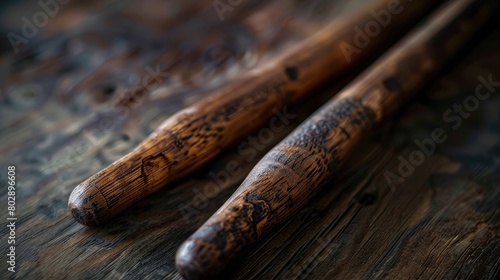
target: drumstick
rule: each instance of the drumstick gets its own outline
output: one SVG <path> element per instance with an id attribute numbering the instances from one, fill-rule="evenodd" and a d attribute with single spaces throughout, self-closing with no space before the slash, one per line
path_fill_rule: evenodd
<path id="1" fill-rule="evenodd" d="M 286 105 L 303 98 L 306 94 L 337 75 L 360 64 L 363 60 L 370 57 L 374 50 L 392 40 L 403 26 L 408 26 L 428 9 L 433 1 L 403 1 L 405 10 L 401 12 L 402 5 L 394 8 L 393 0 L 379 0 L 354 10 L 351 4 L 343 16 L 336 17 L 329 25 L 309 38 L 303 43 L 294 47 L 266 65 L 266 68 L 258 68 L 245 75 L 244 79 L 231 84 L 208 98 L 179 112 L 167 120 L 134 150 L 125 156 L 80 184 L 74 189 L 69 199 L 68 206 L 74 218 L 79 222 L 88 226 L 95 226 L 103 223 L 141 199 L 157 191 L 166 185 L 190 173 L 206 163 L 224 149 L 250 133 L 270 119 L 276 110 L 280 110 Z M 371 11 L 378 11 L 396 8 L 400 12 L 399 16 L 392 13 L 390 25 L 381 29 L 378 35 L 371 40 L 368 46 L 346 59 L 344 50 L 338 46 L 342 43 L 356 45 L 353 41 L 358 31 L 355 26 L 367 26 L 369 22 L 375 22 Z"/>
<path id="2" fill-rule="evenodd" d="M 441 66 L 457 52 L 492 14 L 497 3 L 493 1 L 469 0 L 450 0 L 423 24 L 390 50 L 347 87 L 322 107 L 268 153 L 264 157 L 254 168 L 238 189 L 214 215 L 186 241 L 181 245 L 177 253 L 176 262 L 179 273 L 186 278 L 191 279 L 203 278 L 216 275 L 224 269 L 228 263 L 277 225 L 292 217 L 317 193 L 321 185 L 331 179 L 357 143 L 374 126 L 392 114 L 425 84 L 426 80 L 433 77 Z"/>

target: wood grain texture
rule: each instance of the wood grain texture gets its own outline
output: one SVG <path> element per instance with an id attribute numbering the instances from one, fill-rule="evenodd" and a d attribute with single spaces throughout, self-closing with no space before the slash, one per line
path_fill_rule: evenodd
<path id="1" fill-rule="evenodd" d="M 493 2 L 468 0 L 447 2 L 421 26 L 411 32 L 349 85 L 263 157 L 236 191 L 218 211 L 180 247 L 176 257 L 176 264 L 180 273 L 188 279 L 202 279 L 218 275 L 233 260 L 274 228 L 294 215 L 306 205 L 319 190 L 323 184 L 337 174 L 341 166 L 364 135 L 382 120 L 388 118 L 430 78 L 437 73 L 440 67 L 463 47 L 477 30 L 487 21 L 495 9 Z"/>
<path id="2" fill-rule="evenodd" d="M 211 93 L 206 87 L 194 91 L 194 79 L 185 79 L 188 67 L 181 63 L 171 70 L 172 76 L 126 114 L 122 114 L 111 130 L 99 131 L 99 120 L 113 115 L 113 103 L 120 95 L 120 89 L 134 86 L 135 78 L 165 50 L 153 48 L 155 40 L 146 40 L 154 32 L 144 27 L 144 23 L 154 21 L 159 30 L 191 15 L 179 7 L 193 3 L 207 10 L 202 1 L 163 1 L 141 0 L 139 5 L 121 1 L 112 9 L 103 9 L 110 1 L 94 1 L 98 9 L 82 10 L 72 6 L 59 14 L 71 22 L 90 15 L 97 23 L 81 30 L 78 36 L 62 36 L 46 40 L 45 34 L 73 26 L 57 20 L 57 29 L 41 29 L 27 53 L 0 56 L 0 201 L 6 201 L 6 165 L 15 165 L 18 172 L 16 274 L 8 274 L 4 265 L 0 271 L 1 279 L 181 279 L 173 260 L 178 246 L 209 218 L 231 195 L 265 153 L 332 96 L 335 90 L 322 92 L 306 102 L 287 108 L 287 112 L 296 116 L 270 139 L 259 137 L 258 130 L 191 175 L 141 201 L 132 209 L 101 227 L 88 228 L 74 221 L 67 209 L 67 200 L 74 186 L 118 159 L 139 144 L 166 118 Z M 366 135 L 351 155 L 338 180 L 331 182 L 300 212 L 246 251 L 230 268 L 226 276 L 233 279 L 498 279 L 500 268 L 500 196 L 498 183 L 500 179 L 499 90 L 495 85 L 490 95 L 455 131 L 443 118 L 443 114 L 475 93 L 476 87 L 482 84 L 478 77 L 500 81 L 500 30 L 494 22 L 487 26 L 492 34 L 481 33 L 444 73 L 385 125 L 377 128 L 375 135 Z M 436 127 L 443 128 L 449 138 L 402 182 L 387 182 L 383 176 L 386 171 L 398 174 L 399 156 L 406 157 L 417 148 L 415 139 L 428 139 Z M 233 56 L 212 76 L 203 71 L 212 86 L 226 79 L 228 66 L 239 61 Z M 190 21 L 195 28 L 189 32 L 199 39 L 206 30 L 200 22 Z M 164 36 L 169 50 L 178 49 L 180 38 Z M 153 16 L 151 12 L 183 11 L 183 17 Z M 213 69 L 212 64 L 201 59 L 196 61 L 196 69 Z M 239 164 L 235 172 L 228 174 L 227 163 L 233 160 Z M 17 18 L 5 17 L 1 24 L 16 23 Z M 265 41 L 258 49 L 273 56 L 274 49 L 263 48 Z M 134 48 L 138 50 L 135 56 L 121 53 Z M 0 242 L 0 252 L 7 252 L 6 242 Z M 103 90 L 117 84 L 115 93 Z M 0 220 L 5 221 L 5 210 L 0 210 Z M 3 225 L 0 236 L 8 233 Z M 483 86 L 481 94 L 490 92 Z M 209 15 L 217 16 L 210 7 Z M 127 36 L 118 36 L 125 29 Z"/>
<path id="3" fill-rule="evenodd" d="M 286 105 L 305 97 L 322 84 L 357 65 L 372 55 L 373 51 L 399 33 L 394 31 L 413 24 L 428 8 L 432 2 L 424 1 L 412 4 L 404 14 L 392 19 L 392 25 L 388 26 L 371 42 L 371 46 L 358 55 L 351 61 L 347 60 L 339 45 L 355 38 L 356 29 L 351 26 L 363 26 L 374 18 L 370 11 L 387 9 L 390 1 L 386 0 L 368 4 L 345 8 L 341 11 L 336 11 L 339 16 L 332 18 L 325 28 L 307 37 L 301 42 L 261 67 L 254 68 L 243 78 L 237 80 L 215 93 L 209 98 L 179 112 L 167 120 L 133 151 L 77 186 L 70 197 L 68 204 L 70 210 L 77 221 L 88 226 L 95 226 L 105 222 L 143 198 L 201 167 L 223 150 L 261 126 L 273 116 L 275 110 L 280 111 Z M 334 7 L 341 6 L 337 3 Z"/>

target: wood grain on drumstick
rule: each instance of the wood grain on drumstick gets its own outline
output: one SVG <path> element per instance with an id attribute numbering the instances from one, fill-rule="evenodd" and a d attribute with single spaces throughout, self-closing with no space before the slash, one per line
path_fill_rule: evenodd
<path id="1" fill-rule="evenodd" d="M 204 278 L 218 274 L 235 258 L 243 251 L 278 224 L 285 221 L 297 213 L 320 189 L 321 185 L 333 177 L 361 137 L 383 119 L 391 115 L 435 74 L 443 64 L 453 56 L 472 36 L 476 31 L 492 14 L 496 1 L 452 0 L 441 8 L 427 21 L 390 50 L 359 77 L 321 108 L 265 156 L 255 167 L 237 190 L 219 210 L 179 248 L 176 258 L 176 264 L 179 271 L 184 277 L 191 279 Z"/>
<path id="2" fill-rule="evenodd" d="M 373 54 L 373 50 L 393 40 L 403 26 L 409 26 L 413 23 L 432 6 L 432 1 L 400 1 L 406 5 L 404 12 L 397 15 L 392 15 L 391 24 L 383 29 L 361 52 L 354 55 L 348 61 L 339 45 L 344 42 L 352 45 L 356 32 L 353 26 L 364 26 L 374 18 L 370 11 L 386 10 L 391 0 L 368 1 L 367 6 L 346 9 L 345 15 L 337 17 L 326 27 L 298 46 L 294 46 L 265 67 L 250 71 L 245 77 L 215 93 L 211 97 L 181 111 L 167 120 L 133 151 L 77 186 L 73 191 L 69 199 L 68 205 L 73 216 L 79 222 L 88 226 L 95 226 L 103 223 L 143 198 L 157 191 L 166 185 L 192 172 L 213 158 L 221 151 L 256 129 L 272 117 L 273 109 L 281 110 L 285 105 L 296 101 L 329 79 L 354 67 Z"/>

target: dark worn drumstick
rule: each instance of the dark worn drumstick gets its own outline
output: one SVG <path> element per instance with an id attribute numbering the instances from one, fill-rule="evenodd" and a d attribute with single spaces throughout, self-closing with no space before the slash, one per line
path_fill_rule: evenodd
<path id="1" fill-rule="evenodd" d="M 393 0 L 366 1 L 365 6 L 354 8 L 351 4 L 342 15 L 337 17 L 326 27 L 301 44 L 290 48 L 284 53 L 263 68 L 252 70 L 245 78 L 222 89 L 207 99 L 179 112 L 167 120 L 133 151 L 77 186 L 73 191 L 69 199 L 68 205 L 74 218 L 84 225 L 93 226 L 101 224 L 143 198 L 159 190 L 167 184 L 192 172 L 213 158 L 221 151 L 256 129 L 273 116 L 273 109 L 280 110 L 287 104 L 294 102 L 336 75 L 354 67 L 373 54 L 373 50 L 395 39 L 402 27 L 411 25 L 432 6 L 432 1 L 402 1 L 395 5 Z M 379 33 L 366 45 L 356 47 L 356 35 L 360 32 L 355 26 L 364 27 L 376 22 L 372 11 L 387 11 L 383 21 L 390 21 L 390 25 L 383 28 L 379 25 Z M 348 60 L 345 56 L 347 45 L 351 46 Z"/>
<path id="2" fill-rule="evenodd" d="M 254 168 L 238 189 L 218 211 L 179 248 L 176 258 L 176 264 L 180 274 L 189 279 L 203 278 L 216 275 L 224 269 L 227 264 L 274 227 L 296 214 L 318 191 L 321 185 L 333 177 L 341 164 L 346 160 L 356 143 L 375 125 L 392 114 L 424 84 L 437 73 L 438 69 L 460 49 L 492 14 L 497 4 L 495 0 L 490 1 L 472 0 L 450 0 L 424 23 L 383 56 L 359 77 L 320 109 L 268 153 L 264 157 Z"/>

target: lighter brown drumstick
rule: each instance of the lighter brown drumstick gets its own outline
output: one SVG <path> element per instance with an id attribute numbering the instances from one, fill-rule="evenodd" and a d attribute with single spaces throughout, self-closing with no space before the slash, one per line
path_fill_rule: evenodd
<path id="1" fill-rule="evenodd" d="M 216 275 L 224 269 L 229 262 L 277 225 L 287 220 L 299 211 L 318 191 L 323 183 L 331 179 L 352 150 L 361 137 L 384 118 L 390 116 L 430 78 L 435 74 L 442 65 L 456 53 L 459 49 L 492 14 L 497 5 L 496 1 L 450 0 L 423 25 L 409 35 L 330 101 L 321 108 L 265 156 L 254 168 L 238 189 L 218 211 L 180 247 L 177 253 L 176 262 L 179 272 L 188 279 L 203 278 Z"/>
<path id="2" fill-rule="evenodd" d="M 364 27 L 370 22 L 375 22 L 371 11 L 394 10 L 393 0 L 370 1 L 366 6 L 356 9 L 349 7 L 343 16 L 339 16 L 326 27 L 300 45 L 292 49 L 262 69 L 253 70 L 245 79 L 224 88 L 209 98 L 179 112 L 167 120 L 133 151 L 77 186 L 73 191 L 69 199 L 68 205 L 73 216 L 79 222 L 88 226 L 95 226 L 103 223 L 141 199 L 159 190 L 167 184 L 192 172 L 213 158 L 221 151 L 260 126 L 272 117 L 273 109 L 279 110 L 286 105 L 296 101 L 326 81 L 348 69 L 358 65 L 372 54 L 373 50 L 392 40 L 402 26 L 408 26 L 417 20 L 431 6 L 433 1 L 401 1 L 398 14 L 392 14 L 391 24 L 383 28 L 375 38 L 358 53 L 351 55 L 348 60 L 339 44 L 344 43 L 356 46 L 353 41 L 357 32 L 354 27 Z"/>

